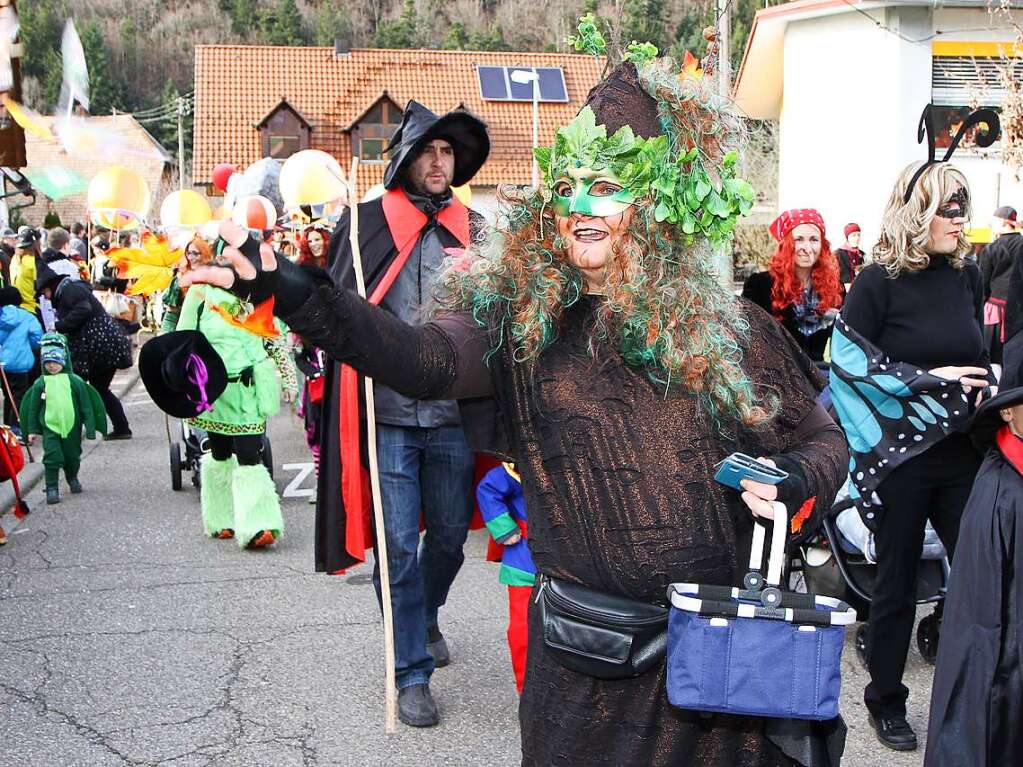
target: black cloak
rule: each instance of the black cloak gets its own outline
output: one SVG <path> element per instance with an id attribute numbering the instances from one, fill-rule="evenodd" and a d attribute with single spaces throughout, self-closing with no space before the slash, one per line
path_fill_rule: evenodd
<path id="1" fill-rule="evenodd" d="M 946 602 L 931 701 L 925 767 L 979 767 L 1023 764 L 1023 668 L 1020 663 L 1023 620 L 1023 442 L 1006 430 L 999 433 L 998 445 L 988 451 L 964 511 Z"/>
<path id="2" fill-rule="evenodd" d="M 342 489 L 342 439 L 341 364 L 328 358 L 320 425 L 321 441 L 320 474 L 318 479 L 315 536 L 315 568 L 319 572 L 336 573 L 365 560 L 360 541 L 369 541 L 371 526 L 366 508 L 351 518 L 345 505 Z M 397 241 L 408 240 L 408 229 L 397 232 L 393 215 L 390 224 L 385 213 L 385 201 L 402 203 L 411 204 L 401 190 L 391 190 L 385 197 L 359 204 L 359 241 L 367 292 L 370 296 L 384 279 L 388 269 L 399 255 Z M 350 242 L 350 212 L 345 210 L 330 239 L 328 275 L 336 286 L 353 290 L 357 288 Z M 365 441 L 365 405 L 363 399 L 363 376 L 357 377 L 358 419 L 363 426 L 356 431 L 363 466 L 368 466 Z M 485 224 L 482 216 L 454 201 L 447 209 L 468 215 L 467 233 L 474 242 L 479 240 Z M 445 217 L 441 214 L 438 235 L 444 247 L 463 247 L 467 245 L 443 224 Z M 405 226 L 411 216 L 398 217 Z M 366 501 L 370 497 L 367 489 L 363 496 Z"/>

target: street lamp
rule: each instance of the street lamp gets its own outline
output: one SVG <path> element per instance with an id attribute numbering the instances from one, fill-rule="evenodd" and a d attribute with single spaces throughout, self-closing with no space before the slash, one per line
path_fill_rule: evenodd
<path id="1" fill-rule="evenodd" d="M 520 84 L 532 83 L 532 146 L 534 151 L 532 155 L 532 185 L 535 190 L 539 187 L 539 171 L 535 151 L 538 147 L 538 127 L 539 77 L 535 71 L 517 69 L 510 72 L 510 79 L 514 82 Z"/>

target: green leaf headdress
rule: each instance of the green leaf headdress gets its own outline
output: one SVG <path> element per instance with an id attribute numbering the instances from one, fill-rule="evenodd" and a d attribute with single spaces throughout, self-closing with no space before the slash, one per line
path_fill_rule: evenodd
<path id="1" fill-rule="evenodd" d="M 737 176 L 738 150 L 743 132 L 742 124 L 728 100 L 716 93 L 709 79 L 704 79 L 695 59 L 688 57 L 681 71 L 666 59 L 651 60 L 642 46 L 632 46 L 643 50 L 643 54 L 629 57 L 590 92 L 586 105 L 568 125 L 558 130 L 553 146 L 536 149 L 536 156 L 543 175 L 543 199 L 551 201 L 555 183 L 575 168 L 609 171 L 624 184 L 626 196 L 637 202 L 650 201 L 656 221 L 677 225 L 688 238 L 703 237 L 717 247 L 731 238 L 738 216 L 749 214 L 755 195 L 751 185 Z"/>

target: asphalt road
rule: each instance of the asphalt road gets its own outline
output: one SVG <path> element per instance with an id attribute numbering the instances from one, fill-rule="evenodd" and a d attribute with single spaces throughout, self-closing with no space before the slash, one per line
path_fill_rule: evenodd
<path id="1" fill-rule="evenodd" d="M 366 566 L 334 578 L 312 572 L 313 507 L 299 493 L 312 487 L 312 476 L 289 488 L 309 458 L 297 419 L 285 413 L 273 420 L 270 432 L 286 523 L 284 538 L 269 551 L 242 552 L 233 541 L 215 541 L 202 536 L 197 492 L 187 484 L 182 492 L 172 492 L 164 420 L 139 385 L 124 397 L 136 439 L 100 444 L 88 454 L 82 469 L 83 495 L 63 494 L 59 506 L 46 506 L 39 486 L 28 495 L 33 511 L 0 550 L 0 767 L 105 767 L 109 765 L 168 765 L 190 767 L 352 765 L 513 767 L 518 764 L 517 702 L 505 644 L 506 596 L 494 565 L 484 561 L 485 536 L 472 533 L 464 566 L 440 619 L 452 651 L 452 665 L 435 673 L 432 685 L 442 711 L 442 725 L 429 731 L 404 728 L 389 737 L 383 729 L 381 624 Z M 860 703 L 864 676 L 850 645 L 846 645 L 843 708 L 850 730 L 844 766 L 921 765 L 923 753 L 895 754 L 876 744 Z M 912 648 L 907 676 L 911 688 L 910 721 L 923 736 L 931 671 Z"/>

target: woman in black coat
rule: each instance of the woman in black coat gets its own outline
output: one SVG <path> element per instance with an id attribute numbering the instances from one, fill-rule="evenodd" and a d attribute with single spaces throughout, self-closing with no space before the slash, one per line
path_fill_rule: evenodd
<path id="1" fill-rule="evenodd" d="M 860 514 L 875 535 L 877 571 L 870 610 L 870 638 L 867 651 L 870 682 L 863 695 L 869 718 L 881 743 L 894 750 L 915 750 L 918 740 L 906 717 L 909 691 L 902 680 L 916 613 L 916 580 L 926 523 L 930 521 L 953 563 L 962 515 L 981 460 L 963 429 L 980 395 L 992 381 L 982 329 L 983 291 L 978 267 L 965 258 L 971 248 L 963 233 L 970 214 L 966 177 L 947 161 L 927 165 L 911 164 L 899 175 L 880 224 L 881 236 L 873 251 L 874 261 L 854 280 L 832 338 L 832 397 L 849 442 L 854 463 L 850 473 Z M 944 622 L 942 632 L 962 629 Z M 882 389 L 898 401 L 884 401 Z M 876 491 L 881 506 L 870 500 Z"/>
<path id="2" fill-rule="evenodd" d="M 785 329 L 813 361 L 822 363 L 834 320 L 842 300 L 843 288 L 839 281 L 838 262 L 828 246 L 822 216 L 814 209 L 797 209 L 784 212 L 771 225 L 770 230 L 778 244 L 767 271 L 753 274 L 745 282 L 742 295 L 772 315 Z"/>
<path id="3" fill-rule="evenodd" d="M 88 283 L 58 274 L 44 264 L 37 273 L 37 292 L 49 298 L 57 315 L 55 330 L 67 336 L 74 371 L 96 388 L 102 398 L 113 427 L 105 439 L 131 439 L 132 433 L 120 401 L 109 389 L 116 370 L 132 367 L 132 358 L 129 340 L 96 298 Z"/>

